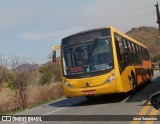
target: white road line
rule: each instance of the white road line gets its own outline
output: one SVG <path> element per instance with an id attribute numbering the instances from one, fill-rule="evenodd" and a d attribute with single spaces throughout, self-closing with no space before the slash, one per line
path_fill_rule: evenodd
<path id="1" fill-rule="evenodd" d="M 67 107 L 63 107 L 61 108 L 60 108 L 56 110 L 49 112 L 43 115 L 48 115 L 55 112 L 59 111 Z"/>
<path id="2" fill-rule="evenodd" d="M 66 107 L 63 107 L 53 111 L 49 112 L 43 115 L 44 116 L 44 115 L 48 115 L 55 112 L 59 111 L 66 108 Z M 25 124 L 31 121 L 27 121 L 20 124 Z M 68 107 L 68 106 L 67 106 Z"/>

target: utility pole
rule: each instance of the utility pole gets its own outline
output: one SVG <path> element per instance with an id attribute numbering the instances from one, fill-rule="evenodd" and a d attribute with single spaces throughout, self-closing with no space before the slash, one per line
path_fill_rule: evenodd
<path id="1" fill-rule="evenodd" d="M 160 14 L 159 10 L 158 1 L 156 5 L 155 4 L 157 15 L 157 22 L 159 26 L 159 32 L 160 30 Z"/>

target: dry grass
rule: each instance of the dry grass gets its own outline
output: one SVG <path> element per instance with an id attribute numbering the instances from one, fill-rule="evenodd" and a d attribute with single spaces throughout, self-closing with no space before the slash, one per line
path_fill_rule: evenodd
<path id="1" fill-rule="evenodd" d="M 39 101 L 43 101 L 45 100 L 50 101 L 57 98 L 58 97 L 62 96 L 62 91 L 61 84 L 59 83 L 50 83 L 52 84 L 41 86 L 33 85 L 29 85 L 27 89 L 27 103 L 28 105 L 38 103 Z"/>
<path id="2" fill-rule="evenodd" d="M 61 83 L 50 83 L 52 84 L 42 86 L 34 84 L 30 85 L 28 85 L 27 90 L 27 107 L 29 107 L 39 103 L 43 101 L 51 101 L 61 96 L 62 96 L 63 93 L 62 92 Z M 22 108 L 22 104 L 19 98 L 18 92 L 17 91 L 9 90 L 8 88 L 4 88 L 0 90 L 0 113 L 7 113 L 15 111 L 18 109 Z"/>
<path id="3" fill-rule="evenodd" d="M 0 113 L 9 112 L 16 109 L 17 107 L 18 109 L 21 105 L 21 104 L 18 99 L 18 96 L 15 95 L 17 94 L 16 91 L 12 91 L 8 88 L 4 89 L 1 89 L 0 94 Z"/>

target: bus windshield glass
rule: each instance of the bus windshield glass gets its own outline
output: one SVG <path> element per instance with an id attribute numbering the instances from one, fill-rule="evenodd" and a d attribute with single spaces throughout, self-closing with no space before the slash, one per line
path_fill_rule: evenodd
<path id="1" fill-rule="evenodd" d="M 62 49 L 62 53 L 63 69 L 64 75 L 68 75 L 83 74 L 100 71 L 105 70 L 109 70 L 113 69 L 113 62 L 112 45 L 111 38 L 105 38 L 103 39 L 97 39 L 86 42 L 85 42 L 71 46 L 65 47 Z"/>

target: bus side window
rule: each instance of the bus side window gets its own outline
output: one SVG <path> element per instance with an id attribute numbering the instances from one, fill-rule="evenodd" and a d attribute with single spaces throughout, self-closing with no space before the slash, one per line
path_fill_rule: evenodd
<path id="1" fill-rule="evenodd" d="M 148 61 L 150 57 L 149 58 L 149 53 L 147 49 L 145 49 L 146 55 L 146 60 Z"/>
<path id="2" fill-rule="evenodd" d="M 130 65 L 131 64 L 130 53 L 129 55 L 129 50 L 128 46 L 126 42 L 127 40 L 123 38 L 122 41 L 122 42 L 124 49 L 123 57 L 125 62 L 126 62 L 127 65 Z"/>
<path id="3" fill-rule="evenodd" d="M 145 48 L 143 48 L 144 54 L 144 60 L 148 59 L 146 57 L 146 52 Z"/>
<path id="4" fill-rule="evenodd" d="M 122 40 L 124 47 L 125 52 L 129 51 L 128 50 L 128 47 L 125 39 L 123 38 Z"/>
<path id="5" fill-rule="evenodd" d="M 144 49 L 145 61 L 147 59 L 146 54 L 146 49 Z"/>
<path id="6" fill-rule="evenodd" d="M 136 44 L 135 43 L 136 48 L 136 52 L 137 60 L 137 64 L 141 64 L 141 58 L 139 52 L 139 46 Z"/>
<path id="7" fill-rule="evenodd" d="M 142 60 L 144 60 L 144 56 L 143 49 L 141 46 L 141 50 Z"/>
<path id="8" fill-rule="evenodd" d="M 137 62 L 135 47 L 135 44 L 134 44 L 131 42 L 132 53 L 133 57 L 133 61 L 136 66 Z"/>
<path id="9" fill-rule="evenodd" d="M 122 57 L 120 52 L 119 41 L 117 40 L 118 38 L 116 34 L 115 36 L 115 42 L 117 54 L 118 61 L 121 62 L 122 61 Z"/>
<path id="10" fill-rule="evenodd" d="M 125 57 L 124 59 L 123 55 L 125 52 L 125 51 L 122 41 L 122 37 L 116 34 L 115 35 L 115 40 L 117 55 L 119 65 L 120 71 L 121 72 L 124 70 L 127 65 L 126 66 Z M 117 40 L 118 39 L 120 40 Z"/>
<path id="11" fill-rule="evenodd" d="M 123 55 L 125 51 L 123 50 L 125 50 L 121 39 L 119 42 L 119 44 L 120 52 L 123 60 Z"/>
<path id="12" fill-rule="evenodd" d="M 127 40 L 128 49 L 129 51 L 128 50 L 131 60 L 131 64 L 133 64 L 133 58 L 132 54 L 133 52 L 132 51 L 131 44 L 129 40 Z"/>
<path id="13" fill-rule="evenodd" d="M 147 58 L 148 56 L 147 60 L 151 59 L 150 58 L 149 51 L 147 49 Z"/>
<path id="14" fill-rule="evenodd" d="M 142 64 L 142 59 L 141 48 L 142 47 L 138 46 L 138 50 L 139 60 L 139 64 Z"/>
<path id="15" fill-rule="evenodd" d="M 138 45 L 136 43 L 135 45 L 136 57 L 137 59 L 136 63 L 139 64 L 140 64 L 140 56 L 138 50 Z"/>

